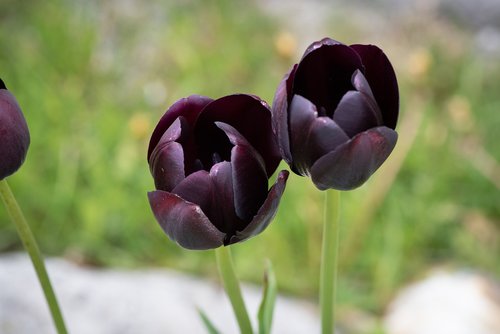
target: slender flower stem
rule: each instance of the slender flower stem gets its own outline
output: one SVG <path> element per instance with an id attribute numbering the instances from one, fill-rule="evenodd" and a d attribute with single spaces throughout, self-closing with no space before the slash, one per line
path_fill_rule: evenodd
<path id="1" fill-rule="evenodd" d="M 6 180 L 0 180 L 0 196 L 4 203 L 11 218 L 15 224 L 18 233 L 26 250 L 30 256 L 34 267 L 43 290 L 55 325 L 59 334 L 66 334 L 67 332 L 61 311 L 60 311 L 56 297 L 52 288 L 41 254 L 34 237 L 18 204 Z"/>
<path id="2" fill-rule="evenodd" d="M 238 280 L 236 276 L 233 264 L 230 247 L 218 247 L 215 251 L 218 268 L 224 285 L 225 290 L 230 300 L 239 325 L 241 334 L 252 334 L 253 332 L 251 324 L 245 304 L 242 295 Z"/>
<path id="3" fill-rule="evenodd" d="M 340 192 L 335 190 L 327 190 L 325 193 L 325 211 L 323 233 L 323 239 L 321 263 L 320 276 L 320 304 L 321 312 L 322 334 L 332 334 L 335 330 L 335 304 L 337 276 L 337 263 L 339 244 L 339 226 Z"/>

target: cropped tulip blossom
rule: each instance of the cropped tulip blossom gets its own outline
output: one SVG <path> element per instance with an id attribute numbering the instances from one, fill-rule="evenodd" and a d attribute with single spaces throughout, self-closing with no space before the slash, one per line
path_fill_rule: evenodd
<path id="1" fill-rule="evenodd" d="M 4 179 L 17 171 L 24 162 L 30 142 L 30 136 L 27 124 L 22 112 L 15 98 L 7 89 L 3 81 L 0 78 L 0 180 Z"/>
<path id="2" fill-rule="evenodd" d="M 293 171 L 301 175 L 310 175 L 316 187 L 321 190 L 330 189 L 349 190 L 361 186 L 381 165 L 387 158 L 395 146 L 397 139 L 396 126 L 399 109 L 399 97 L 397 80 L 392 65 L 382 50 L 373 45 L 364 45 L 356 44 L 348 46 L 331 39 L 326 38 L 312 44 L 308 47 L 299 63 L 295 64 L 279 85 L 273 102 L 273 127 L 278 139 L 281 155 L 290 165 Z"/>
<path id="3" fill-rule="evenodd" d="M 274 217 L 283 192 L 288 175 L 286 171 L 280 172 L 274 185 L 268 190 L 268 180 L 276 169 L 281 159 L 272 131 L 270 110 L 266 103 L 255 96 L 239 94 L 216 99 L 195 95 L 179 100 L 170 107 L 160 120 L 151 137 L 148 153 L 148 162 L 157 190 L 148 194 L 153 213 L 166 234 L 180 245 L 189 249 L 209 249 L 242 241 L 263 231 Z"/>

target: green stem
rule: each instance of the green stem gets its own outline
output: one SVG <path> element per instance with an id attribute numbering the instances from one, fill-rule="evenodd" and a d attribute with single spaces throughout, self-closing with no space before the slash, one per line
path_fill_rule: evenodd
<path id="1" fill-rule="evenodd" d="M 321 312 L 322 334 L 332 334 L 335 330 L 335 303 L 337 279 L 337 263 L 339 244 L 339 226 L 340 192 L 335 190 L 327 190 L 325 193 L 325 209 L 322 250 L 320 276 L 320 304 Z"/>
<path id="2" fill-rule="evenodd" d="M 218 247 L 215 251 L 218 268 L 224 285 L 225 290 L 229 298 L 239 325 L 241 334 L 252 334 L 253 332 L 251 324 L 245 304 L 242 295 L 238 280 L 236 276 L 233 264 L 230 247 Z"/>
<path id="3" fill-rule="evenodd" d="M 61 312 L 59 308 L 57 300 L 53 290 L 40 252 L 34 237 L 18 204 L 6 180 L 0 180 L 0 196 L 4 203 L 11 218 L 15 224 L 18 233 L 26 250 L 30 256 L 32 262 L 45 295 L 46 300 L 52 315 L 53 320 L 59 334 L 66 334 L 67 332 Z"/>

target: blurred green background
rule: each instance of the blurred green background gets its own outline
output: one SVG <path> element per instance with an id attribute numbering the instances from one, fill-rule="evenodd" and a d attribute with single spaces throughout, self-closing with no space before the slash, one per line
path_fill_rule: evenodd
<path id="1" fill-rule="evenodd" d="M 471 268 L 500 278 L 500 189 L 500 137 L 500 53 L 491 55 L 478 46 L 474 30 L 426 9 L 422 15 L 404 16 L 388 11 L 381 14 L 380 21 L 370 21 L 354 8 L 328 7 L 320 12 L 325 24 L 319 25 L 319 16 L 294 22 L 297 18 L 254 2 L 222 0 L 214 1 L 88 1 L 26 1 L 4 0 L 0 3 L 0 75 L 20 103 L 29 124 L 32 140 L 26 164 L 9 181 L 37 237 L 44 255 L 66 257 L 86 265 L 124 267 L 166 266 L 216 279 L 217 275 L 213 252 L 185 251 L 166 238 L 152 214 L 145 194 L 154 188 L 145 157 L 149 135 L 166 108 L 177 99 L 194 93 L 217 97 L 236 92 L 253 93 L 270 102 L 282 75 L 297 61 L 308 44 L 327 35 L 346 43 L 375 43 L 384 49 L 394 64 L 400 84 L 401 104 L 398 147 L 383 167 L 362 188 L 342 195 L 342 214 L 339 303 L 344 307 L 357 307 L 379 315 L 400 286 L 419 278 L 434 267 Z M 260 282 L 266 257 L 273 261 L 281 292 L 312 299 L 316 298 L 324 194 L 316 190 L 308 179 L 291 175 L 276 219 L 262 235 L 234 247 L 238 275 L 244 280 Z M 22 246 L 5 210 L 0 208 L 0 252 L 22 251 Z"/>

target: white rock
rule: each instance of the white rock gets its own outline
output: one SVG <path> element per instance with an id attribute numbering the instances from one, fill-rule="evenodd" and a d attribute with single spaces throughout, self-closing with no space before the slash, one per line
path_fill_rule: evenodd
<path id="1" fill-rule="evenodd" d="M 497 283 L 479 274 L 470 272 L 447 272 L 439 271 L 433 273 L 427 278 L 408 287 L 401 292 L 391 304 L 384 322 L 387 334 L 500 334 L 500 287 Z"/>

